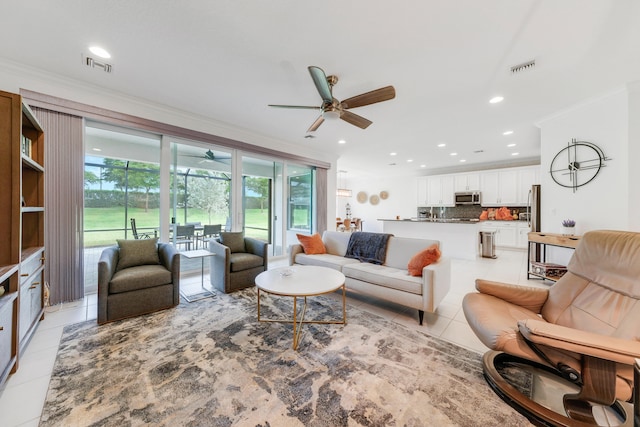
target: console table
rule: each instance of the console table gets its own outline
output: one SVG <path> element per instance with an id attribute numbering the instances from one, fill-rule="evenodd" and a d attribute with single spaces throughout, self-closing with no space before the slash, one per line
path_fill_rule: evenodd
<path id="1" fill-rule="evenodd" d="M 532 262 L 538 261 L 536 256 L 538 245 L 542 248 L 541 262 L 546 262 L 546 246 L 553 246 L 574 249 L 576 248 L 581 239 L 581 236 L 556 234 L 552 233 L 538 232 L 528 232 L 528 264 L 527 280 L 532 276 L 555 282 L 561 277 L 537 273 L 532 271 Z"/>

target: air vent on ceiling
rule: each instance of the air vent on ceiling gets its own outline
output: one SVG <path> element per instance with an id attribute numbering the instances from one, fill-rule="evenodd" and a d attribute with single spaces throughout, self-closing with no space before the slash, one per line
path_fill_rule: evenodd
<path id="1" fill-rule="evenodd" d="M 510 69 L 512 74 L 517 74 L 517 73 L 533 69 L 535 66 L 535 59 L 528 61 L 511 67 Z"/>
<path id="2" fill-rule="evenodd" d="M 97 68 L 102 68 L 104 72 L 111 73 L 112 71 L 112 65 L 106 63 L 100 62 L 99 62 L 90 57 L 86 57 L 86 59 L 85 64 L 89 67 L 94 68 L 99 67 Z"/>

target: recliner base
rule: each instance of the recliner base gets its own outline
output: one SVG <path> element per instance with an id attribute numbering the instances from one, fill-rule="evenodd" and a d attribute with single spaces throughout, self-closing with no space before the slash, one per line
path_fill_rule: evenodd
<path id="1" fill-rule="evenodd" d="M 563 406 L 563 395 L 574 393 L 579 390 L 578 386 L 562 378 L 557 371 L 548 366 L 502 352 L 494 351 L 489 351 L 483 355 L 483 366 L 484 378 L 496 394 L 507 403 L 530 420 L 534 424 L 540 426 L 558 426 L 575 427 L 612 426 L 633 427 L 633 406 L 627 402 L 616 401 L 611 407 L 593 406 L 594 422 L 590 423 L 572 419 L 567 416 Z M 518 387 L 523 385 L 513 384 L 514 380 L 505 378 L 502 373 L 509 368 L 525 370 L 530 377 L 530 396 L 525 395 Z M 545 384 L 549 390 L 535 390 L 536 384 Z"/>

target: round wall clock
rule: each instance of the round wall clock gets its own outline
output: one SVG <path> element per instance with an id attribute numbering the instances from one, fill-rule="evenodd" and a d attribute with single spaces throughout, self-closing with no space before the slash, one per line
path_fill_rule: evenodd
<path id="1" fill-rule="evenodd" d="M 605 166 L 604 162 L 610 159 L 605 156 L 603 151 L 596 145 L 590 142 L 573 140 L 570 143 L 556 154 L 551 163 L 550 168 L 550 173 L 552 178 L 558 185 L 568 188 L 572 188 L 574 192 L 580 187 L 592 181 L 598 174 L 601 168 Z"/>

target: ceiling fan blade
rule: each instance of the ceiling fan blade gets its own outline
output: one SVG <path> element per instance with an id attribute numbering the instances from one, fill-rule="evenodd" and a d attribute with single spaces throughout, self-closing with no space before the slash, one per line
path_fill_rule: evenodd
<path id="1" fill-rule="evenodd" d="M 382 88 L 358 95 L 342 101 L 341 104 L 343 109 L 355 108 L 372 104 L 389 100 L 395 98 L 395 90 L 393 86 L 388 86 Z"/>
<path id="2" fill-rule="evenodd" d="M 323 116 L 319 116 L 309 128 L 307 131 L 308 132 L 313 132 L 317 130 L 320 125 L 324 122 L 324 120 Z"/>
<path id="3" fill-rule="evenodd" d="M 340 117 L 343 120 L 362 129 L 366 129 L 372 122 L 365 118 L 355 114 L 348 111 L 342 111 Z"/>
<path id="4" fill-rule="evenodd" d="M 268 106 L 272 107 L 281 108 L 300 109 L 312 109 L 319 110 L 322 108 L 318 106 L 306 106 L 286 105 L 282 105 L 268 104 Z"/>
<path id="5" fill-rule="evenodd" d="M 333 99 L 331 88 L 327 80 L 326 74 L 321 68 L 314 66 L 309 66 L 308 69 L 310 73 L 316 87 L 321 97 L 325 103 L 332 103 Z"/>

